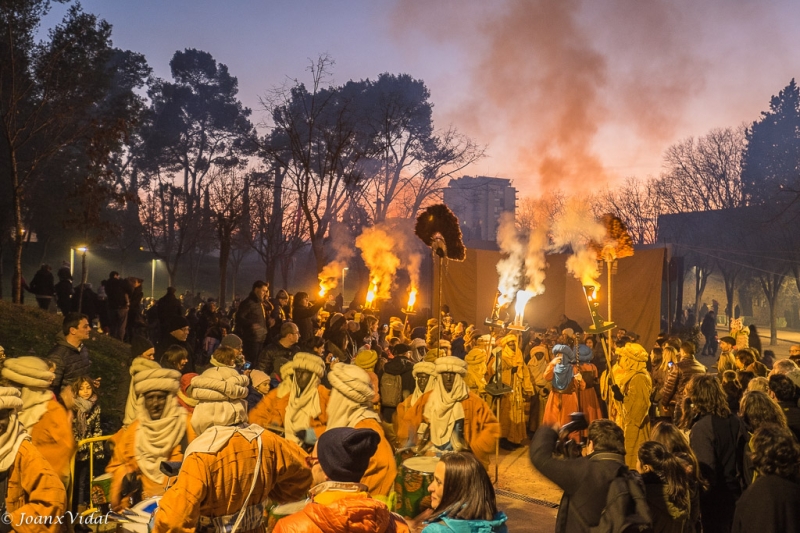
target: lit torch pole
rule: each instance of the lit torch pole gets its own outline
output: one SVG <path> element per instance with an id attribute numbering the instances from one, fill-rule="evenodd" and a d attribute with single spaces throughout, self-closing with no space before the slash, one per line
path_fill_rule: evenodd
<path id="1" fill-rule="evenodd" d="M 408 301 L 407 308 L 402 310 L 405 316 L 405 319 L 403 329 L 403 333 L 404 335 L 408 325 L 408 321 L 409 315 L 413 315 L 416 314 L 414 310 L 415 300 L 416 302 L 417 289 L 412 287 L 410 291 Z"/>

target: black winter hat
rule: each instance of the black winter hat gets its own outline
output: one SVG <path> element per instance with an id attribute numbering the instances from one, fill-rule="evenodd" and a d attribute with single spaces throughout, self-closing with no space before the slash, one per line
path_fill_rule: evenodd
<path id="1" fill-rule="evenodd" d="M 134 336 L 131 340 L 131 354 L 132 358 L 140 356 L 145 352 L 154 347 L 152 343 L 147 339 L 143 337 L 139 336 Z"/>
<path id="2" fill-rule="evenodd" d="M 422 327 L 417 327 L 412 330 L 411 335 L 411 340 L 413 340 L 419 338 L 424 340 L 426 337 L 426 328 Z"/>
<path id="3" fill-rule="evenodd" d="M 370 459 L 375 453 L 380 441 L 380 435 L 372 429 L 355 429 L 347 427 L 327 429 L 319 438 L 317 445 L 317 454 L 322 470 L 331 481 L 344 482 L 359 482 L 363 477 L 368 467 Z"/>
<path id="4" fill-rule="evenodd" d="M 408 344 L 399 343 L 391 348 L 391 353 L 396 356 L 401 356 L 413 350 Z"/>
<path id="5" fill-rule="evenodd" d="M 177 316 L 169 320 L 168 325 L 168 331 L 170 332 L 182 329 L 189 326 L 188 320 L 182 316 Z"/>

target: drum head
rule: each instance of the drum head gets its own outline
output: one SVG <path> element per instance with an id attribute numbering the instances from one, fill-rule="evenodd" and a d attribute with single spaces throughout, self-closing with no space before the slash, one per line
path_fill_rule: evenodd
<path id="1" fill-rule="evenodd" d="M 433 473 L 440 458 L 436 457 L 421 456 L 419 457 L 413 457 L 408 459 L 403 462 L 403 466 L 407 469 L 419 472 L 429 473 Z"/>

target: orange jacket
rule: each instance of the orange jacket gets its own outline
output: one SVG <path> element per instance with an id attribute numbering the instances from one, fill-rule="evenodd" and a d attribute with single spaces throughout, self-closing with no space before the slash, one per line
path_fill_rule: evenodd
<path id="1" fill-rule="evenodd" d="M 274 528 L 272 533 L 406 533 L 410 530 L 403 519 L 389 511 L 385 504 L 361 494 L 359 495 L 340 499 L 328 505 L 311 502 L 301 511 L 279 520 Z"/>
<path id="2" fill-rule="evenodd" d="M 256 464 L 258 443 L 256 438 L 250 442 L 242 435 L 236 434 L 216 453 L 192 453 L 184 459 L 178 478 L 161 499 L 155 517 L 153 533 L 188 533 L 194 531 L 201 516 L 211 518 L 230 515 L 239 511 L 242 507 L 252 484 Z M 302 500 L 310 487 L 312 480 L 311 472 L 305 465 L 306 454 L 296 445 L 265 430 L 261 435 L 262 443 L 262 458 L 259 476 L 247 507 L 270 500 L 285 503 Z M 263 533 L 264 526 L 250 531 Z M 238 533 L 249 533 L 241 528 Z"/>
<path id="3" fill-rule="evenodd" d="M 500 425 L 488 404 L 471 391 L 468 397 L 461 402 L 465 414 L 464 425 L 464 436 L 467 444 L 473 453 L 481 462 L 484 466 L 488 468 L 490 457 L 494 453 L 496 440 L 500 435 Z M 427 392 L 420 399 L 414 407 L 406 413 L 405 420 L 413 427 L 418 427 L 423 421 L 430 422 L 424 419 L 424 408 L 432 392 Z M 409 437 L 416 438 L 415 434 Z"/>
<path id="4" fill-rule="evenodd" d="M 162 483 L 157 483 L 146 476 L 142 474 L 137 462 L 135 446 L 136 433 L 139 427 L 140 421 L 136 420 L 128 426 L 119 430 L 112 439 L 114 443 L 114 450 L 112 458 L 106 468 L 106 472 L 112 474 L 110 493 L 111 507 L 116 510 L 122 503 L 122 486 L 124 477 L 128 474 L 137 474 L 142 484 L 142 497 L 146 499 L 163 493 L 169 480 L 165 477 Z M 173 450 L 170 457 L 163 459 L 167 461 L 180 461 L 183 457 L 181 446 L 177 445 Z"/>
<path id="5" fill-rule="evenodd" d="M 386 438 L 382 425 L 374 419 L 365 419 L 355 425 L 355 429 L 367 428 L 376 431 L 381 437 L 377 450 L 370 460 L 366 471 L 360 483 L 367 485 L 370 496 L 381 499 L 388 499 L 394 489 L 394 485 L 397 472 L 396 462 L 392 448 Z"/>
<path id="6" fill-rule="evenodd" d="M 277 395 L 277 388 L 272 390 L 265 396 L 261 400 L 248 414 L 248 421 L 252 424 L 257 424 L 265 428 L 271 425 L 279 427 L 283 427 L 287 405 L 289 400 L 289 394 L 280 399 Z"/>
<path id="7" fill-rule="evenodd" d="M 70 476 L 70 463 L 76 448 L 76 442 L 72 430 L 72 421 L 68 412 L 54 397 L 47 403 L 47 410 L 38 422 L 27 430 L 31 437 L 31 442 L 51 465 L 56 474 L 66 486 Z"/>
<path id="8" fill-rule="evenodd" d="M 19 447 L 14 463 L 9 472 L 6 506 L 12 529 L 19 533 L 55 533 L 62 528 L 54 519 L 52 524 L 23 524 L 19 527 L 24 512 L 25 517 L 59 517 L 65 515 L 66 505 L 66 492 L 64 486 L 50 465 L 30 441 L 23 441 Z"/>

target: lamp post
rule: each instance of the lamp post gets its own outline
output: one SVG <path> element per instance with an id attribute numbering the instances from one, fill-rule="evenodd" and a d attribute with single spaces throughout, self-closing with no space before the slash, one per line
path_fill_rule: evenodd
<path id="1" fill-rule="evenodd" d="M 76 250 L 82 253 L 82 271 L 80 288 L 79 292 L 78 313 L 82 312 L 82 299 L 87 278 L 88 273 L 86 263 L 86 255 L 88 248 L 84 246 L 76 248 L 78 249 Z"/>
<path id="2" fill-rule="evenodd" d="M 158 261 L 159 260 L 154 258 L 151 262 L 151 303 L 154 302 L 154 289 L 156 269 L 156 265 Z"/>

